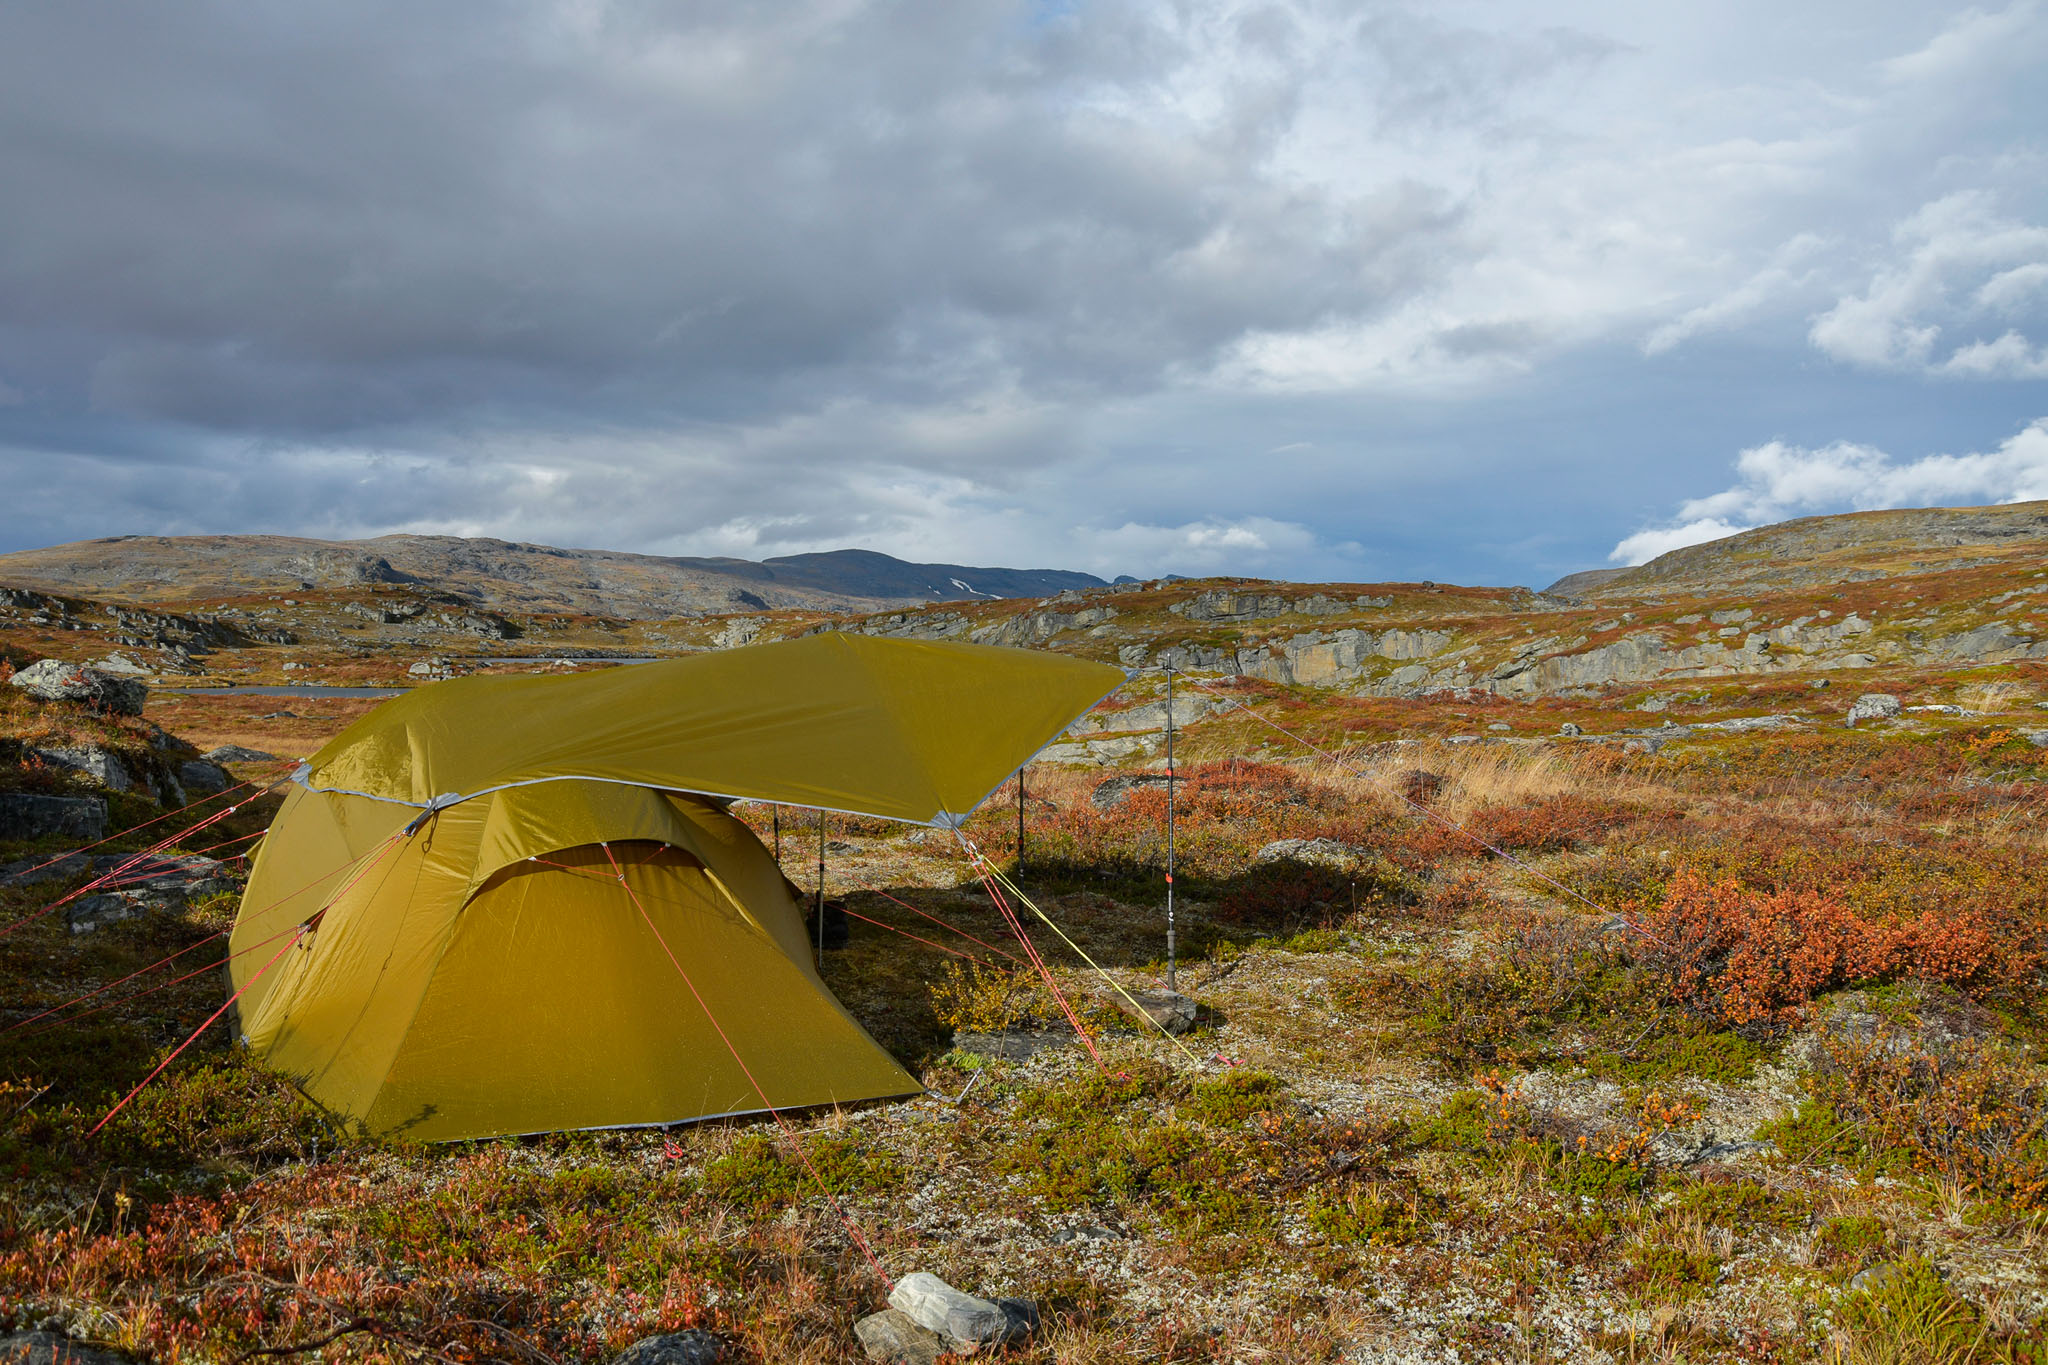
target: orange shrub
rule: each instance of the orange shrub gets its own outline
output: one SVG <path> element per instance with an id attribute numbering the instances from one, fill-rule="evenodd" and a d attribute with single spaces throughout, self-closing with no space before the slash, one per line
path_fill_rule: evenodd
<path id="1" fill-rule="evenodd" d="M 1660 977 L 1672 999 L 1736 1025 L 1785 1016 L 1821 993 L 1854 983 L 1910 976 L 1973 989 L 2023 986 L 2042 964 L 2038 942 L 2021 923 L 2005 923 L 1978 908 L 1924 909 L 1917 917 L 1886 922 L 1863 917 L 1836 896 L 1812 890 L 1757 891 L 1731 879 L 1712 881 L 1686 868 L 1673 876 L 1655 910 L 1630 909 L 1627 917 L 1642 941 L 1638 956 Z"/>

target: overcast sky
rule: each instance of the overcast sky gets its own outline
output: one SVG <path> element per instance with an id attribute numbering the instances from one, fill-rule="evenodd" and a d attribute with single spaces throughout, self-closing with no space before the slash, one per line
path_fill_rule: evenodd
<path id="1" fill-rule="evenodd" d="M 1094 0 L 753 3 L 64 2 L 0 7 L 0 550 L 120 533 L 472 534 L 659 553 L 763 556 L 856 545 L 914 558 L 1097 571 L 1533 583 L 1778 518 L 1859 507 L 2048 497 L 2048 9 L 1848 0 L 1699 3 L 1098 3 Z"/>

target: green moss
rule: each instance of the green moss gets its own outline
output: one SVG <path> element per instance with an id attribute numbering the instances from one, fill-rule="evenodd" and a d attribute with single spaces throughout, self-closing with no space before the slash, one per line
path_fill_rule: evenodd
<path id="1" fill-rule="evenodd" d="M 1731 1181 L 1726 1183 L 1705 1183 L 1693 1185 L 1683 1190 L 1674 1202 L 1675 1207 L 1696 1213 L 1715 1225 L 1740 1230 L 1759 1225 L 1789 1228 L 1802 1225 L 1812 1214 L 1811 1199 L 1799 1192 L 1780 1192 L 1750 1181 Z"/>
<path id="2" fill-rule="evenodd" d="M 1863 1146 L 1856 1134 L 1854 1125 L 1844 1120 L 1831 1105 L 1809 1097 L 1802 1101 L 1793 1113 L 1759 1128 L 1756 1135 L 1761 1139 L 1774 1142 L 1784 1156 L 1793 1161 L 1844 1164 L 1857 1160 L 1863 1154 Z"/>
<path id="3" fill-rule="evenodd" d="M 771 1137 L 757 1134 L 742 1138 L 730 1153 L 707 1164 L 703 1177 L 703 1190 L 714 1197 L 757 1213 L 788 1206 L 816 1193 L 820 1182 L 834 1194 L 884 1191 L 902 1186 L 903 1170 L 892 1155 L 870 1150 L 853 1137 L 817 1137 L 805 1143 L 808 1165 Z"/>
<path id="4" fill-rule="evenodd" d="M 1574 1152 L 1562 1152 L 1546 1173 L 1550 1184 L 1561 1193 L 1597 1203 L 1604 1203 L 1642 1194 L 1652 1179 L 1652 1173 L 1630 1163 L 1611 1161 L 1600 1156 Z"/>
<path id="5" fill-rule="evenodd" d="M 1410 1125 L 1414 1141 L 1420 1146 L 1448 1150 L 1477 1151 L 1488 1141 L 1490 1119 L 1495 1111 L 1495 1101 L 1480 1090 L 1462 1090 L 1448 1097 L 1435 1112 L 1419 1116 Z"/>
<path id="6" fill-rule="evenodd" d="M 1718 1258 L 1704 1253 L 1690 1252 L 1667 1243 L 1647 1243 L 1632 1248 L 1627 1257 L 1621 1281 L 1640 1299 L 1651 1302 L 1681 1301 L 1697 1296 L 1718 1281 L 1721 1264 Z"/>
<path id="7" fill-rule="evenodd" d="M 1333 1244 L 1408 1245 L 1426 1233 L 1431 1221 L 1443 1212 L 1443 1201 L 1414 1186 L 1390 1187 L 1374 1184 L 1353 1184 L 1343 1188 L 1320 1191 L 1302 1209 L 1310 1228 Z"/>
<path id="8" fill-rule="evenodd" d="M 1750 1079 L 1758 1062 L 1768 1055 L 1770 1049 L 1731 1030 L 1665 1033 L 1652 1038 L 1625 1057 L 1614 1053 L 1596 1054 L 1585 1063 L 1588 1075 L 1626 1085 L 1652 1086 L 1689 1078 L 1731 1085 Z"/>
<path id="9" fill-rule="evenodd" d="M 1178 1103 L 1177 1110 L 1184 1117 L 1202 1123 L 1221 1126 L 1239 1123 L 1254 1113 L 1269 1111 L 1279 1103 L 1284 1087 L 1278 1079 L 1268 1074 L 1251 1071 L 1234 1071 L 1215 1079 L 1196 1082 Z"/>
<path id="10" fill-rule="evenodd" d="M 1865 1215 L 1844 1215 L 1828 1219 L 1819 1228 L 1816 1238 L 1816 1250 L 1827 1263 L 1860 1267 L 1888 1244 L 1889 1238 L 1884 1224 L 1877 1217 Z"/>

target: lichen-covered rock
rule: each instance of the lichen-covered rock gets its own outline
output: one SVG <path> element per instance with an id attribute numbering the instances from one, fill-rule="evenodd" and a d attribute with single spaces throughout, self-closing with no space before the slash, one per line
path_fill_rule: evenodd
<path id="1" fill-rule="evenodd" d="M 1120 806 L 1131 792 L 1143 786 L 1164 786 L 1169 780 L 1164 773 L 1136 773 L 1111 777 L 1096 785 L 1091 793 L 1090 802 L 1098 809 L 1107 810 Z"/>
<path id="2" fill-rule="evenodd" d="M 119 759 L 103 747 L 91 744 L 32 748 L 28 752 L 36 759 L 46 764 L 86 774 L 100 785 L 112 791 L 125 792 L 133 789 L 134 780 Z"/>
<path id="3" fill-rule="evenodd" d="M 1330 839 L 1288 839 L 1275 841 L 1264 846 L 1255 853 L 1252 860 L 1255 864 L 1281 862 L 1288 862 L 1345 871 L 1355 868 L 1366 855 L 1359 848 Z"/>
<path id="4" fill-rule="evenodd" d="M 918 1323 L 900 1310 L 889 1308 L 859 1319 L 855 1325 L 855 1334 L 868 1358 L 884 1365 L 932 1365 L 953 1346 L 948 1339 Z"/>
<path id="5" fill-rule="evenodd" d="M 1864 720 L 1892 719 L 1900 716 L 1902 708 L 1899 698 L 1891 694 L 1872 693 L 1859 696 L 1852 705 L 1847 715 L 1847 724 L 1853 726 Z"/>
<path id="6" fill-rule="evenodd" d="M 722 1344 L 716 1336 L 700 1329 L 689 1329 L 682 1332 L 645 1338 L 630 1345 L 614 1358 L 613 1365 L 716 1365 L 723 1353 Z"/>
<path id="7" fill-rule="evenodd" d="M 1197 1002 L 1187 996 L 1168 990 L 1135 991 L 1127 1001 L 1120 994 L 1117 1001 L 1128 1013 L 1134 1010 L 1145 1020 L 1170 1034 L 1183 1034 L 1193 1027 L 1200 1011 Z"/>
<path id="8" fill-rule="evenodd" d="M 31 1331 L 0 1334 L 0 1365 L 134 1365 L 135 1358 L 113 1350 L 81 1342 L 45 1331 Z"/>
<path id="9" fill-rule="evenodd" d="M 133 679 L 119 677 L 94 667 L 77 665 L 54 659 L 45 659 L 18 672 L 10 681 L 11 685 L 40 700 L 48 702 L 67 701 L 81 702 L 114 714 L 140 715 L 147 701 L 147 687 Z"/>

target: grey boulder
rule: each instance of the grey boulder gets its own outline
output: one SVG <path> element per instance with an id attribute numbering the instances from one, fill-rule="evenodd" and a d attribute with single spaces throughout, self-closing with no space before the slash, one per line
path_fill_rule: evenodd
<path id="1" fill-rule="evenodd" d="M 965 1347 L 1014 1342 L 1028 1336 L 1038 1325 L 1036 1306 L 1022 1300 L 1008 1299 L 994 1301 L 967 1294 L 926 1272 L 913 1272 L 897 1282 L 889 1297 L 889 1304 L 919 1325 Z"/>
<path id="2" fill-rule="evenodd" d="M 142 683 L 115 675 L 95 667 L 75 665 L 61 660 L 45 659 L 18 672 L 10 681 L 13 686 L 44 702 L 68 701 L 81 702 L 114 714 L 141 715 L 147 700 L 148 690 Z"/>
<path id="3" fill-rule="evenodd" d="M 1894 719 L 1901 714 L 1902 708 L 1899 698 L 1891 694 L 1871 693 L 1859 696 L 1852 705 L 1847 715 L 1847 724 L 1853 726 L 1864 720 Z"/>
<path id="4" fill-rule="evenodd" d="M 177 768 L 177 777 L 182 787 L 189 791 L 202 795 L 214 795 L 227 789 L 233 782 L 232 777 L 217 763 L 203 759 L 182 761 Z"/>

